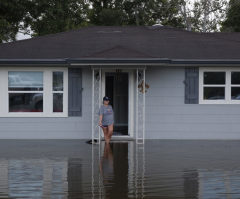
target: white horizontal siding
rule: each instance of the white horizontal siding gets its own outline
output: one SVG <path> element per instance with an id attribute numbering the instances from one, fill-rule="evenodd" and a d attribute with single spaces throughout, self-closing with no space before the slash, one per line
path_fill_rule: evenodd
<path id="1" fill-rule="evenodd" d="M 214 105 L 184 104 L 184 67 L 180 68 L 147 68 L 146 75 L 146 82 L 150 87 L 146 94 L 146 138 L 173 139 L 240 139 L 240 105 Z M 91 137 L 91 70 L 87 69 L 83 69 L 83 98 L 82 117 L 52 118 L 0 118 L 0 139 L 6 139 L 18 138 L 25 139 L 83 139 Z"/>
<path id="2" fill-rule="evenodd" d="M 146 138 L 175 139 L 240 139 L 240 105 L 214 105 L 184 104 L 184 84 L 185 72 L 184 67 L 180 68 L 148 68 L 146 74 L 146 83 L 150 85 L 146 95 Z"/>
<path id="3" fill-rule="evenodd" d="M 83 98 L 82 103 L 83 107 L 82 108 L 82 116 L 80 117 L 53 118 L 0 118 L 0 139 L 19 139 L 17 138 L 24 139 L 82 139 L 91 137 L 91 70 L 83 69 L 83 90 L 82 94 Z"/>

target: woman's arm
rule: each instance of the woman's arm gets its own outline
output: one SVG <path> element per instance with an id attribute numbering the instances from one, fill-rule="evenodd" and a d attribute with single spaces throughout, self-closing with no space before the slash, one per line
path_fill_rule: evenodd
<path id="1" fill-rule="evenodd" d="M 102 120 L 103 116 L 102 113 L 99 117 L 99 126 L 102 126 Z"/>

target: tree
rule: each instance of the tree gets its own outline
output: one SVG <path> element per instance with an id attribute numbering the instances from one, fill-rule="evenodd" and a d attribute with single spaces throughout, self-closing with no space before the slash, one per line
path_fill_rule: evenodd
<path id="1" fill-rule="evenodd" d="M 54 33 L 75 29 L 86 25 L 86 20 L 87 14 L 88 4 L 86 4 L 84 0 L 66 0 L 62 1 L 50 0 L 29 0 L 27 9 L 28 13 L 24 20 L 25 24 L 25 28 L 29 26 L 33 32 L 33 36 L 37 36 Z"/>
<path id="2" fill-rule="evenodd" d="M 220 25 L 225 18 L 226 7 L 227 5 L 227 0 L 196 0 L 193 4 L 189 6 L 189 5 L 187 7 L 187 4 L 191 4 L 189 1 L 185 1 L 184 5 L 183 3 L 182 13 L 184 20 L 186 29 L 193 31 L 202 32 L 208 32 L 219 31 L 220 27 Z"/>
<path id="3" fill-rule="evenodd" d="M 123 25 L 127 24 L 126 14 L 124 13 L 123 0 L 89 0 L 89 1 L 91 5 L 91 9 L 89 10 L 89 14 L 88 16 L 90 24 L 97 25 L 105 25 L 109 26 L 114 25 Z"/>
<path id="4" fill-rule="evenodd" d="M 179 15 L 179 4 L 183 1 L 181 0 L 133 0 L 89 0 L 92 7 L 90 10 L 89 20 L 91 24 L 100 25 L 152 25 L 156 23 L 160 23 L 163 25 L 182 26 L 182 21 Z"/>
<path id="5" fill-rule="evenodd" d="M 223 23 L 222 31 L 231 31 L 240 32 L 240 0 L 230 0 L 229 5 L 229 9 L 228 7 L 226 19 Z"/>
<path id="6" fill-rule="evenodd" d="M 22 23 L 23 19 L 26 14 L 26 0 L 1 0 L 0 3 L 0 43 L 9 41 L 13 41 L 16 40 L 16 36 L 19 31 L 23 31 L 24 29 L 22 25 Z"/>
<path id="7" fill-rule="evenodd" d="M 143 25 L 152 25 L 158 23 L 165 25 L 173 26 L 177 27 L 182 25 L 182 21 L 178 14 L 179 14 L 179 4 L 181 4 L 181 0 L 147 0 L 149 1 L 142 0 L 139 0 L 135 1 L 126 1 L 124 5 L 125 5 L 125 9 L 128 15 L 129 20 L 130 24 Z"/>
<path id="8" fill-rule="evenodd" d="M 16 34 L 20 32 L 34 36 L 42 35 L 70 30 L 89 25 L 150 25 L 158 24 L 184 28 L 194 31 L 207 32 L 219 30 L 220 25 L 225 16 L 225 11 L 227 0 L 196 0 L 192 6 L 189 5 L 190 0 L 104 0 L 0 0 L 0 42 L 7 41 L 11 41 L 16 39 Z M 227 19 L 223 24 L 225 29 L 228 28 L 239 32 L 240 11 L 240 0 L 231 0 Z"/>
<path id="9" fill-rule="evenodd" d="M 16 40 L 16 36 L 19 31 L 25 34 L 29 34 L 32 36 L 36 36 L 65 31 L 73 29 L 78 28 L 87 24 L 87 19 L 88 5 L 84 0 L 63 0 L 59 1 L 55 0 L 0 0 L 0 42 Z M 30 27 L 31 33 L 29 30 Z"/>
<path id="10" fill-rule="evenodd" d="M 137 0 L 133 1 L 127 0 L 123 2 L 124 10 L 127 16 L 127 25 L 150 25 L 155 23 L 155 22 L 153 18 L 153 10 L 155 3 L 153 0 L 146 1 L 142 0 Z"/>

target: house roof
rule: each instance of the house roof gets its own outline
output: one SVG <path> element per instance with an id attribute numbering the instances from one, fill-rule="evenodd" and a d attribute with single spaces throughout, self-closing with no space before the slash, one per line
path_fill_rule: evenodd
<path id="1" fill-rule="evenodd" d="M 90 26 L 71 31 L 47 35 L 24 40 L 0 44 L 0 63 L 12 62 L 19 60 L 27 62 L 29 60 L 56 60 L 58 61 L 75 60 L 75 62 L 82 60 L 109 60 L 113 59 L 120 60 L 127 60 L 131 59 L 146 60 L 195 60 L 240 60 L 240 33 L 197 33 L 171 27 L 157 26 Z"/>

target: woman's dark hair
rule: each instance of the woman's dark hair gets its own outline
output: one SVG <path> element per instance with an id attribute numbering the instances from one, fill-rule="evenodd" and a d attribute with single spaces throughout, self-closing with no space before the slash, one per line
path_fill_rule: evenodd
<path id="1" fill-rule="evenodd" d="M 106 96 L 104 96 L 103 99 L 103 101 L 110 101 L 110 98 Z"/>

